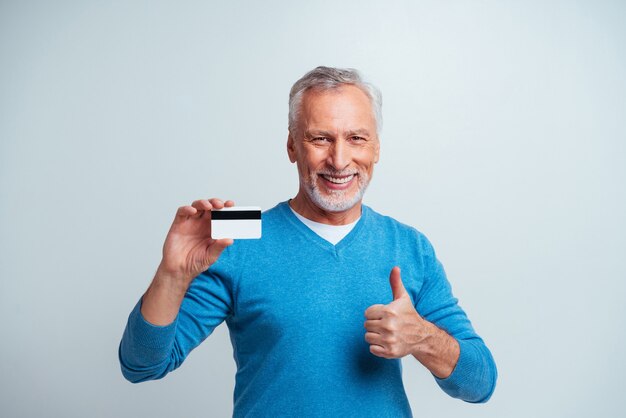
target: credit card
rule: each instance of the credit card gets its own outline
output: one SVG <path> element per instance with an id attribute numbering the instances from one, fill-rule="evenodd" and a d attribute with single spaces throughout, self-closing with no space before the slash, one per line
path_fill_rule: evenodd
<path id="1" fill-rule="evenodd" d="M 261 218 L 261 207 L 239 207 L 235 206 L 211 211 L 211 237 L 214 239 L 228 238 L 237 239 L 257 239 L 261 238 L 262 227 Z"/>

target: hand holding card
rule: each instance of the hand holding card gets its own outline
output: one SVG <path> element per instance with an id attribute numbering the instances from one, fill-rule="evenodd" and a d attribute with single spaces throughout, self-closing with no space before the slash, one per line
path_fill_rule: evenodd
<path id="1" fill-rule="evenodd" d="M 239 239 L 257 239 L 261 238 L 262 229 L 261 216 L 261 207 L 239 207 L 233 206 L 211 211 L 211 238 L 216 239 L 226 238 Z"/>

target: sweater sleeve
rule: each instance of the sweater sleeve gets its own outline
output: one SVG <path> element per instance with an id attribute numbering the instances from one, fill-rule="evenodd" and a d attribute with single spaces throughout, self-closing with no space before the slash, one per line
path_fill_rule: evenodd
<path id="1" fill-rule="evenodd" d="M 212 333 L 214 329 L 232 313 L 232 288 L 222 268 L 216 263 L 211 268 L 194 279 L 185 296 L 176 319 L 171 324 L 164 326 L 155 326 L 146 321 L 141 312 L 141 299 L 136 305 L 130 314 L 118 351 L 122 373 L 127 380 L 134 383 L 159 379 L 180 366 L 190 352 Z"/>
<path id="2" fill-rule="evenodd" d="M 424 283 L 417 297 L 415 306 L 417 311 L 427 320 L 445 331 L 459 342 L 460 350 L 460 355 L 452 374 L 443 380 L 434 376 L 437 383 L 448 395 L 473 403 L 482 403 L 487 401 L 491 396 L 495 388 L 497 377 L 497 370 L 493 357 L 484 342 L 474 330 L 470 321 L 454 296 L 442 265 L 436 258 L 434 250 L 430 242 L 420 233 L 424 272 Z"/>

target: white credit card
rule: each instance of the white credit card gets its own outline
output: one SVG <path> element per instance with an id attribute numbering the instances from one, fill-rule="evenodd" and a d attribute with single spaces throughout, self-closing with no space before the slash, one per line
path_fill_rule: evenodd
<path id="1" fill-rule="evenodd" d="M 261 207 L 239 207 L 235 206 L 211 211 L 211 237 L 214 239 L 228 238 L 237 239 L 257 239 L 261 238 L 262 227 L 261 218 Z"/>

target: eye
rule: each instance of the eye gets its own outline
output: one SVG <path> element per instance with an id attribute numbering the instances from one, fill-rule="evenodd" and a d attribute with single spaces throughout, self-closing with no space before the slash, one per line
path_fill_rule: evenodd
<path id="1" fill-rule="evenodd" d="M 313 139 L 312 137 L 312 142 L 322 143 L 329 142 L 330 140 L 329 138 L 325 137 L 314 137 Z"/>
<path id="2" fill-rule="evenodd" d="M 349 139 L 353 142 L 362 142 L 367 140 L 363 137 L 359 136 L 353 136 Z"/>

